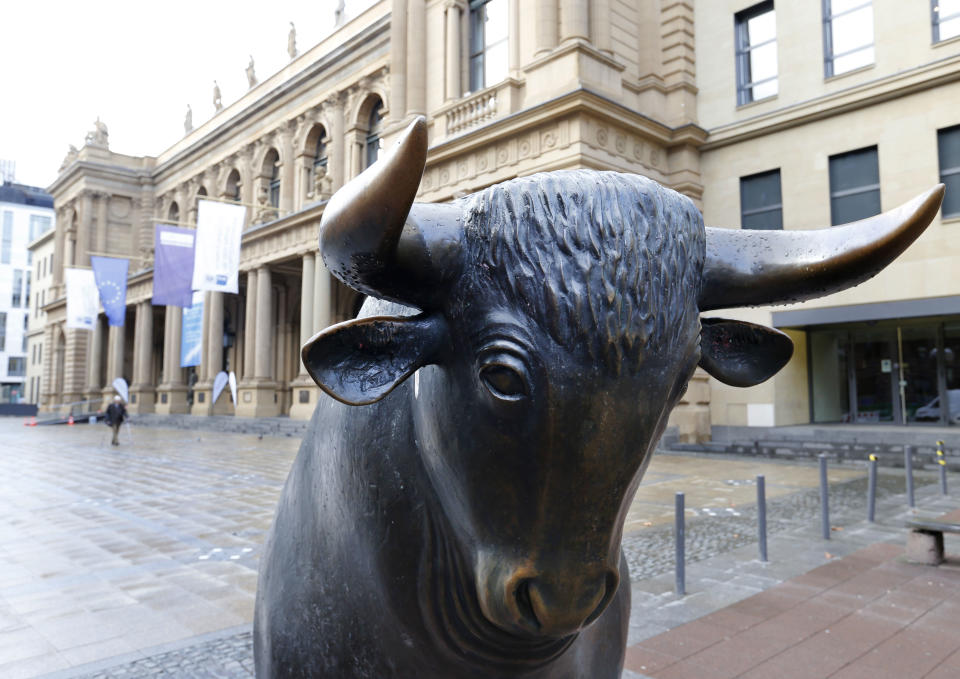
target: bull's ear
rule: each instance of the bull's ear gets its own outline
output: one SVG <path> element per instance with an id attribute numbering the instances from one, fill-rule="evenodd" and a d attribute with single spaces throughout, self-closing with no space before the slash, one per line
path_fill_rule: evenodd
<path id="1" fill-rule="evenodd" d="M 750 323 L 718 318 L 703 318 L 701 322 L 701 358 L 699 364 L 705 371 L 722 382 L 737 387 L 749 387 L 763 382 L 780 370 L 791 358 L 793 351 L 793 342 L 787 335 L 777 330 Z"/>
<path id="2" fill-rule="evenodd" d="M 350 405 L 366 405 L 380 400 L 419 368 L 432 362 L 447 338 L 446 323 L 440 314 L 422 315 L 411 317 L 374 317 L 352 320 L 329 327 L 311 338 L 302 348 L 301 357 L 308 372 L 321 389 L 338 400 Z"/>

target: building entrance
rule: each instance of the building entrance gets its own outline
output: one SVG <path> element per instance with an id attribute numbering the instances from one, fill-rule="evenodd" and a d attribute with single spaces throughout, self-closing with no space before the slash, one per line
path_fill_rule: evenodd
<path id="1" fill-rule="evenodd" d="M 933 319 L 925 318 L 882 321 L 809 328 L 809 361 L 812 410 L 810 419 L 817 424 L 827 422 L 960 425 L 960 319 Z"/>

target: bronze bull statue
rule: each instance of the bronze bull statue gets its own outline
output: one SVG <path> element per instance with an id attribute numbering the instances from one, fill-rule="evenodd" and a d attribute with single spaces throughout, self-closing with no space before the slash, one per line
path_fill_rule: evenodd
<path id="1" fill-rule="evenodd" d="M 409 126 L 394 151 L 341 189 L 325 207 L 319 249 L 332 275 L 370 298 L 357 319 L 326 328 L 303 347 L 302 358 L 314 380 L 332 397 L 319 404 L 287 482 L 262 559 L 254 620 L 257 677 L 444 678 L 504 677 L 605 679 L 621 676 L 630 608 L 629 576 L 620 548 L 624 516 L 669 416 L 697 365 L 724 382 L 745 387 L 768 379 L 792 354 L 791 340 L 779 331 L 736 321 L 700 319 L 700 311 L 810 299 L 858 284 L 880 271 L 919 235 L 940 208 L 942 185 L 889 213 L 846 226 L 816 231 L 749 231 L 706 228 L 692 201 L 641 176 L 583 170 L 556 172 L 508 181 L 449 204 L 414 204 L 428 149 L 423 119 Z"/>

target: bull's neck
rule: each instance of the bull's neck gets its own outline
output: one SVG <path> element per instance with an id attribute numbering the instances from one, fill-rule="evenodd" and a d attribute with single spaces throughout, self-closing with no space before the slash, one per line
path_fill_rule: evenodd
<path id="1" fill-rule="evenodd" d="M 448 524 L 443 516 L 428 509 L 426 514 L 425 542 L 418 583 L 421 612 L 428 630 L 437 645 L 461 663 L 465 660 L 473 665 L 479 675 L 489 674 L 491 670 L 520 675 L 537 670 L 561 656 L 575 639 L 576 634 L 559 639 L 551 638 L 542 639 L 517 636 L 494 626 L 482 613 L 471 570 L 455 542 L 451 539 Z"/>

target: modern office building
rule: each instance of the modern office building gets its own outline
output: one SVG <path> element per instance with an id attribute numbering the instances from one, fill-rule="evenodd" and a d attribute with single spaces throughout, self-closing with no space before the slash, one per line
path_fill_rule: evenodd
<path id="1" fill-rule="evenodd" d="M 949 420 L 933 400 L 960 388 L 950 357 L 960 349 L 958 253 L 949 233 L 959 215 L 960 44 L 955 4 L 857 0 L 787 3 L 716 0 L 381 0 L 363 11 L 156 157 L 133 157 L 109 149 L 107 127 L 99 121 L 81 149 L 69 153 L 51 190 L 58 210 L 53 287 L 45 307 L 43 404 L 86 399 L 101 403 L 117 375 L 131 381 L 131 409 L 137 412 L 234 413 L 227 397 L 210 404 L 213 376 L 230 369 L 240 378 L 237 415 L 310 415 L 320 394 L 299 363 L 298 347 L 318 329 L 356 314 L 361 298 L 329 277 L 317 255 L 317 226 L 331 192 L 369 165 L 415 114 L 427 116 L 430 150 L 418 201 L 447 201 L 512 177 L 565 168 L 597 168 L 644 174 L 693 198 L 711 225 L 735 228 L 819 229 L 895 206 L 941 180 L 951 184 L 943 217 L 893 266 L 874 280 L 842 295 L 791 307 L 757 309 L 729 314 L 783 328 L 796 340 L 797 354 L 781 375 L 755 389 L 732 390 L 698 373 L 672 419 L 684 438 L 704 438 L 715 427 L 821 421 L 912 421 L 928 416 Z M 241 294 L 205 293 L 201 366 L 184 370 L 179 363 L 183 312 L 150 304 L 153 230 L 156 221 L 193 226 L 202 196 L 249 206 L 241 253 Z M 102 316 L 95 332 L 64 328 L 63 266 L 87 266 L 91 252 L 131 257 L 126 327 L 107 327 Z"/>
<path id="2" fill-rule="evenodd" d="M 32 254 L 28 249 L 28 244 L 43 233 L 51 232 L 53 225 L 53 197 L 39 188 L 6 181 L 0 185 L 0 403 L 30 403 L 29 384 L 27 378 L 28 356 L 28 324 L 33 301 L 31 297 L 32 279 Z"/>

